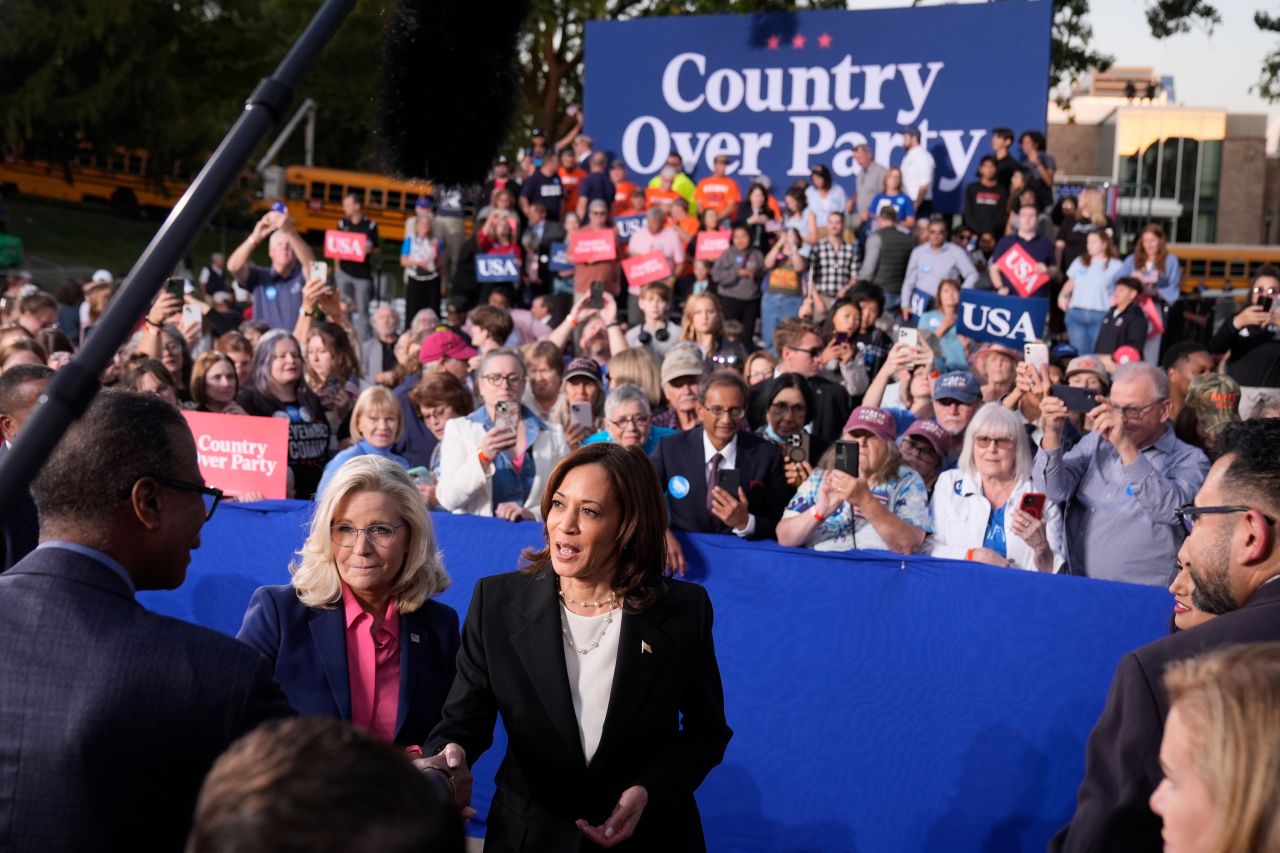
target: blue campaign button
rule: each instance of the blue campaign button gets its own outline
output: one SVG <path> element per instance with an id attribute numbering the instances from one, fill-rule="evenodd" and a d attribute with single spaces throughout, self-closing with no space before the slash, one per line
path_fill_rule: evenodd
<path id="1" fill-rule="evenodd" d="M 273 285 L 266 287 L 264 292 L 267 299 L 270 300 L 274 300 L 277 298 L 278 292 L 277 288 Z"/>
<path id="2" fill-rule="evenodd" d="M 682 499 L 688 495 L 690 490 L 690 486 L 689 481 L 683 476 L 677 475 L 670 478 L 668 485 L 668 492 L 675 498 Z"/>

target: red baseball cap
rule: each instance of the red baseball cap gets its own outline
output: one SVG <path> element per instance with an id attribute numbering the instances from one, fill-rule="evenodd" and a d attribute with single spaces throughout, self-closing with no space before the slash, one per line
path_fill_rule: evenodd
<path id="1" fill-rule="evenodd" d="M 424 365 L 439 361 L 446 357 L 467 361 L 479 352 L 460 336 L 450 331 L 442 330 L 431 333 L 423 340 L 420 352 L 420 360 Z"/>
<path id="2" fill-rule="evenodd" d="M 951 436 L 942 426 L 935 421 L 918 419 L 909 427 L 903 435 L 903 439 L 912 436 L 919 436 L 926 440 L 934 449 L 939 458 L 945 460 L 950 452 L 951 446 Z"/>
<path id="3" fill-rule="evenodd" d="M 1122 346 L 1115 350 L 1112 356 L 1114 361 L 1119 365 L 1142 361 L 1142 354 L 1135 348 L 1131 346 Z"/>
<path id="4" fill-rule="evenodd" d="M 844 427 L 844 432 L 849 433 L 860 430 L 868 432 L 890 443 L 896 442 L 896 423 L 893 415 L 881 408 L 869 406 L 860 406 L 854 409 Z"/>

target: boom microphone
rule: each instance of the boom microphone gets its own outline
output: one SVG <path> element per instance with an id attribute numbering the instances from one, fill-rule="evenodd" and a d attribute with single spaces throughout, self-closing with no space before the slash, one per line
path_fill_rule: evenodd
<path id="1" fill-rule="evenodd" d="M 482 182 L 508 133 L 517 103 L 520 76 L 517 61 L 517 40 L 529 11 L 528 0 L 400 0 L 385 41 L 377 128 L 386 165 L 401 177 L 427 179 L 447 186 Z M 443 86 L 424 76 L 424 59 L 446 74 Z"/>

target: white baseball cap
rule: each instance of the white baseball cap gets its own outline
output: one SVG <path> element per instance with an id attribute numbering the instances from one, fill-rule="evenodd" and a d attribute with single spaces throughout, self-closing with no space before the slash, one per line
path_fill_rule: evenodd
<path id="1" fill-rule="evenodd" d="M 99 269 L 92 274 L 91 281 L 95 283 L 103 283 L 110 284 L 114 283 L 114 276 L 109 270 L 103 269 Z"/>

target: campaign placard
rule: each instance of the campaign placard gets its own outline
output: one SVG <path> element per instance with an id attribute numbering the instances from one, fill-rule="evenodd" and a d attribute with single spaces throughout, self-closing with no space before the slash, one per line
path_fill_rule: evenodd
<path id="1" fill-rule="evenodd" d="M 614 231 L 606 229 L 578 230 L 569 236 L 569 256 L 574 263 L 589 263 L 616 260 L 617 255 L 617 238 Z"/>
<path id="2" fill-rule="evenodd" d="M 997 266 L 1001 273 L 1020 296 L 1027 297 L 1033 294 L 1049 280 L 1049 274 L 1037 272 L 1037 263 L 1021 245 L 1015 243 L 1008 251 L 998 259 Z"/>
<path id="3" fill-rule="evenodd" d="M 731 232 L 718 230 L 699 232 L 696 239 L 695 259 L 713 261 L 717 260 L 730 246 Z"/>
<path id="4" fill-rule="evenodd" d="M 499 282 L 517 282 L 520 278 L 519 266 L 514 255 L 504 254 L 480 254 L 476 256 L 476 266 L 477 280 L 482 283 Z"/>
<path id="5" fill-rule="evenodd" d="M 622 263 L 622 269 L 627 278 L 628 284 L 631 291 L 637 291 L 648 283 L 666 278 L 672 274 L 670 266 L 665 256 L 658 249 L 646 254 L 626 259 Z"/>
<path id="6" fill-rule="evenodd" d="M 288 471 L 289 420 L 285 418 L 205 413 L 185 411 L 184 415 L 195 440 L 198 464 L 205 482 L 231 496 L 256 492 L 268 499 L 283 499 L 287 497 Z"/>
<path id="7" fill-rule="evenodd" d="M 553 242 L 550 246 L 550 251 L 548 259 L 548 268 L 554 272 L 558 272 L 572 270 L 576 264 L 570 259 L 567 243 L 563 242 Z"/>
<path id="8" fill-rule="evenodd" d="M 1042 340 L 1047 320 L 1049 304 L 1048 299 L 1031 297 L 1005 296 L 990 292 L 966 289 L 962 291 L 957 333 L 974 339 L 1013 345 Z"/>
<path id="9" fill-rule="evenodd" d="M 355 262 L 364 262 L 368 252 L 368 240 L 367 235 L 357 232 L 351 232 L 334 229 L 325 231 L 324 244 L 324 256 L 331 259 Z"/>
<path id="10" fill-rule="evenodd" d="M 615 228 L 620 239 L 624 242 L 629 242 L 632 236 L 645 226 L 646 214 L 631 214 L 633 215 L 622 216 L 615 219 Z"/>

